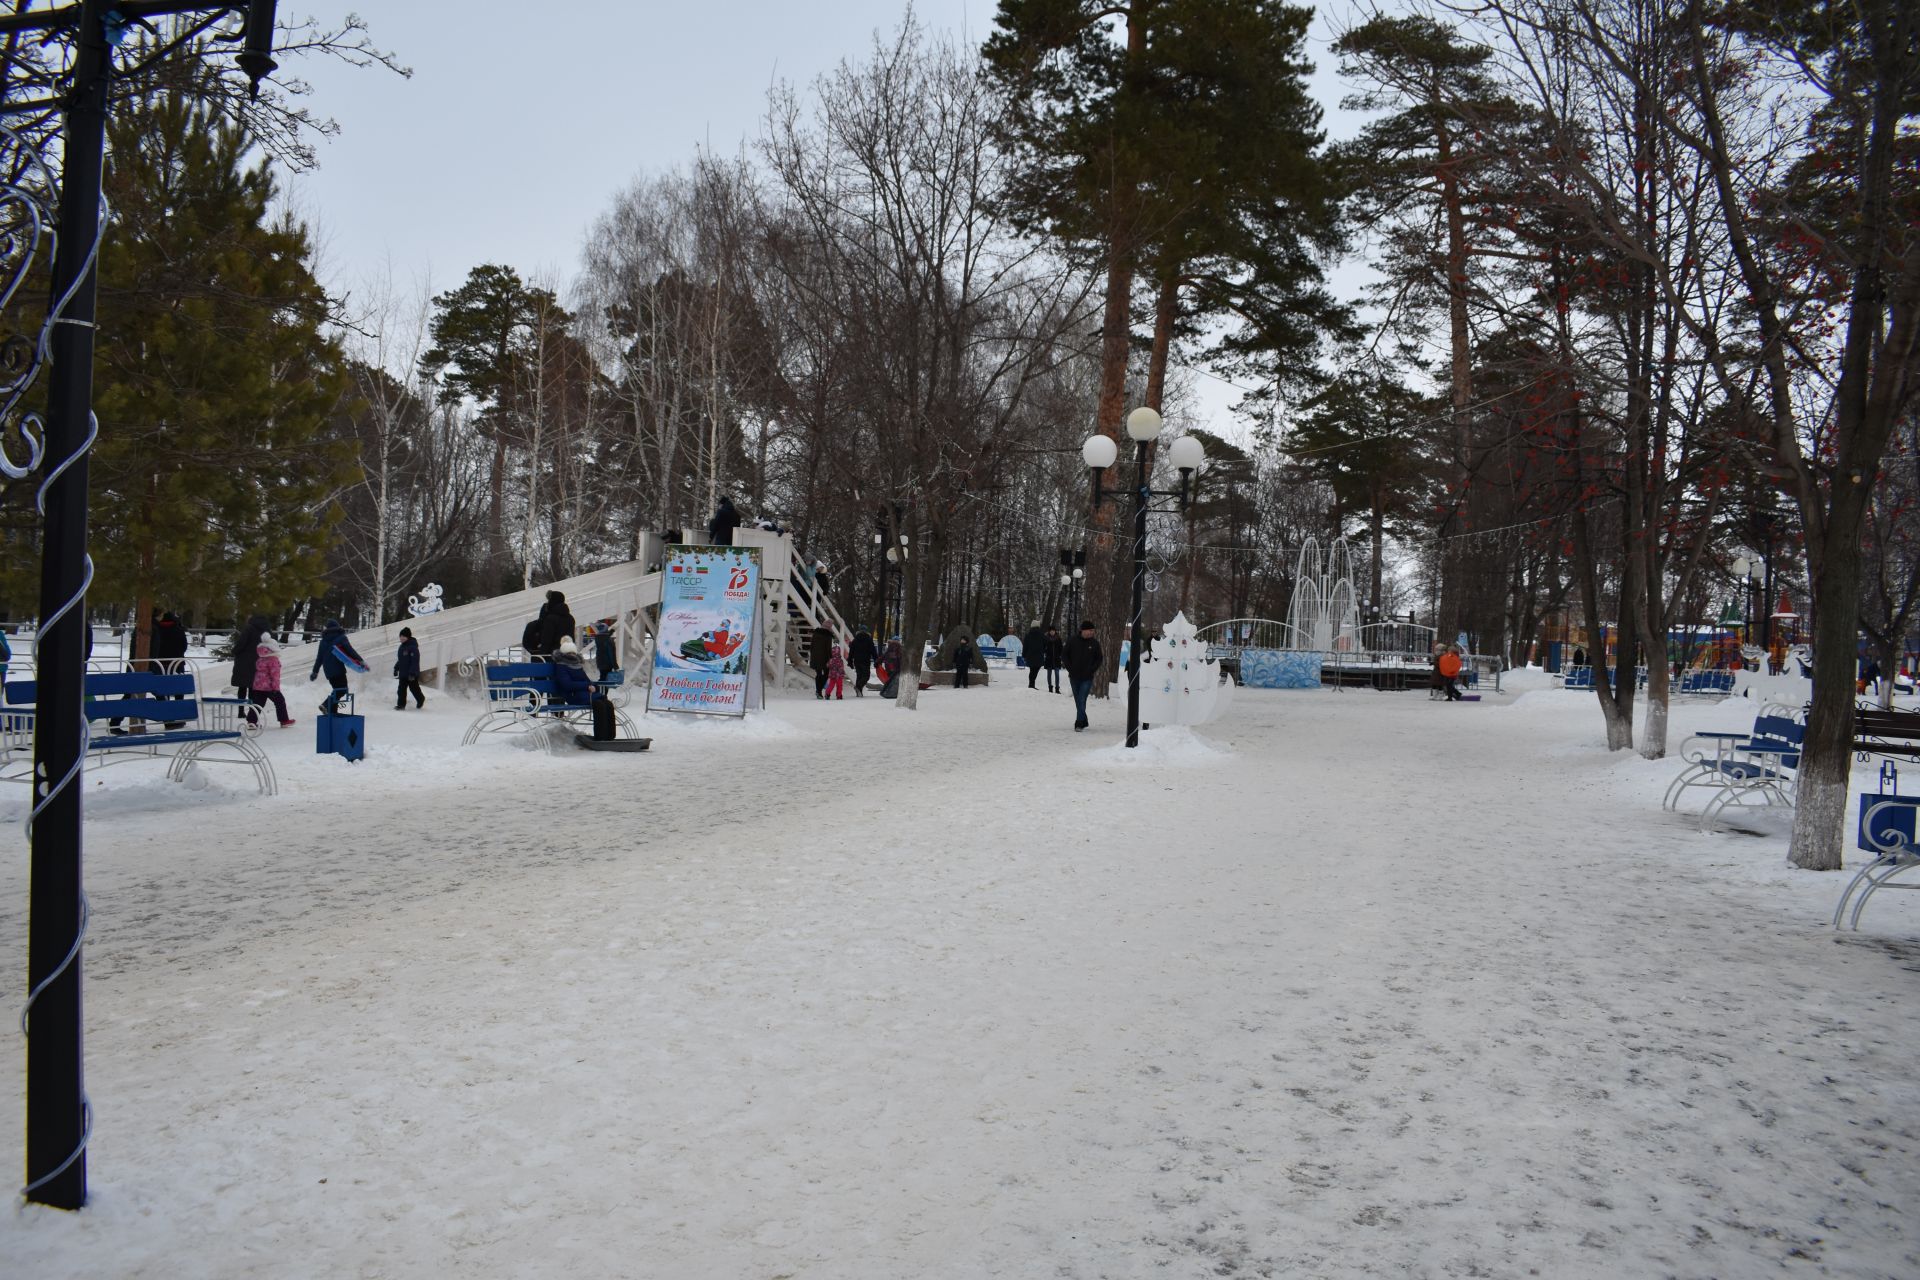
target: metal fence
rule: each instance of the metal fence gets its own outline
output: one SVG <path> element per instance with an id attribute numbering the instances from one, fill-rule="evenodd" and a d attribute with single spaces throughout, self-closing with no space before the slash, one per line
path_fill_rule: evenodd
<path id="1" fill-rule="evenodd" d="M 1211 624 L 1198 630 L 1197 639 L 1207 647 L 1208 658 L 1237 663 L 1245 649 L 1261 649 L 1321 653 L 1324 684 L 1389 688 L 1425 687 L 1431 669 L 1435 630 L 1431 627 L 1407 622 L 1382 622 L 1335 634 L 1329 646 L 1316 648 L 1305 643 L 1306 636 L 1291 624 L 1264 618 L 1239 618 Z M 1462 669 L 1499 692 L 1505 661 L 1498 655 L 1462 654 Z"/>

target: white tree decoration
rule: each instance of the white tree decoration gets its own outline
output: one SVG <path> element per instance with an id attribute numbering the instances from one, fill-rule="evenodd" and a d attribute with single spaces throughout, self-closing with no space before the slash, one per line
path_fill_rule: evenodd
<path id="1" fill-rule="evenodd" d="M 417 617 L 429 615 L 441 611 L 443 589 L 438 583 L 428 583 L 418 595 L 409 595 L 408 608 L 410 615 Z"/>
<path id="2" fill-rule="evenodd" d="M 1222 681 L 1219 663 L 1206 657 L 1206 646 L 1196 642 L 1196 629 L 1182 612 L 1164 626 L 1162 635 L 1152 643 L 1150 658 L 1143 658 L 1140 673 L 1141 721 L 1148 725 L 1203 725 L 1218 719 L 1232 699 L 1233 682 Z"/>

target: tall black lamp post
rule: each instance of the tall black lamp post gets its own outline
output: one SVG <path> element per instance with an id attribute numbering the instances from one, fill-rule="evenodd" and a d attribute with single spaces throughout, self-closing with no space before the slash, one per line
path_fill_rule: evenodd
<path id="1" fill-rule="evenodd" d="M 900 546 L 886 548 L 885 559 L 891 567 L 894 578 L 893 617 L 888 636 L 901 635 L 904 631 L 904 579 L 908 552 L 905 535 L 900 535 Z"/>
<path id="2" fill-rule="evenodd" d="M 1129 655 L 1127 664 L 1128 696 L 1127 748 L 1137 748 L 1139 735 L 1139 667 L 1144 641 L 1142 621 L 1146 554 L 1147 518 L 1153 497 L 1178 497 L 1178 510 L 1184 512 L 1191 502 L 1190 480 L 1204 460 L 1204 448 L 1197 438 L 1185 435 L 1173 443 L 1169 456 L 1181 476 L 1178 490 L 1159 491 L 1149 487 L 1149 447 L 1163 429 L 1163 419 L 1156 410 L 1144 406 L 1131 412 L 1126 419 L 1127 434 L 1135 443 L 1134 533 Z M 1118 447 L 1113 438 L 1095 434 L 1084 443 L 1081 456 L 1093 475 L 1093 502 L 1096 507 L 1107 497 L 1100 484 L 1100 473 L 1117 461 Z"/>
<path id="3" fill-rule="evenodd" d="M 26 1200 L 61 1208 L 80 1209 L 87 1199 L 85 1153 L 92 1122 L 84 1090 L 80 956 L 87 912 L 82 886 L 82 817 L 80 773 L 87 742 L 84 700 L 86 591 L 93 572 L 88 552 L 88 455 L 96 430 L 91 403 L 103 153 L 113 50 L 129 25 L 175 14 L 200 14 L 202 32 L 227 12 L 246 15 L 236 62 L 254 88 L 276 67 L 271 54 L 277 0 L 217 3 L 182 0 L 84 0 L 60 7 L 0 16 L 0 37 L 70 38 L 73 48 L 70 73 L 62 82 L 63 158 L 49 312 L 43 349 L 50 364 L 39 504 L 44 516 L 39 626 L 35 644 L 36 714 L 31 822 L 26 1077 Z M 0 104 L 0 116 L 41 111 L 46 101 Z"/>
<path id="4" fill-rule="evenodd" d="M 1062 589 L 1063 610 L 1066 616 L 1063 626 L 1072 627 L 1078 612 L 1080 590 L 1084 579 L 1086 555 L 1084 548 L 1078 549 L 1059 548 L 1061 572 L 1059 584 Z"/>
<path id="5" fill-rule="evenodd" d="M 1731 566 L 1734 576 L 1742 580 L 1743 590 L 1743 611 L 1744 643 L 1751 647 L 1753 643 L 1753 604 L 1754 574 L 1755 562 L 1743 556 L 1735 559 Z"/>
<path id="6" fill-rule="evenodd" d="M 887 565 L 884 555 L 885 534 L 877 531 L 872 536 L 872 542 L 876 564 L 876 594 L 874 598 L 874 625 L 878 626 L 884 634 L 887 588 Z"/>

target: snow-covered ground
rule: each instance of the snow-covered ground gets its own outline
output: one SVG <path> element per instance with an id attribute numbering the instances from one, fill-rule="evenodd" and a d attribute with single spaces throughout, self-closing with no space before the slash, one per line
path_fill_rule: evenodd
<path id="1" fill-rule="evenodd" d="M 1606 753 L 1594 700 L 1522 672 L 1481 704 L 1437 705 L 1421 694 L 1241 691 L 1224 721 L 1130 759 L 1114 749 L 1125 707 L 1096 703 L 1093 732 L 1072 734 L 1070 701 L 1004 678 L 985 690 L 929 692 L 915 715 L 878 700 L 784 700 L 746 724 L 647 720 L 650 754 L 549 756 L 500 741 L 457 746 L 470 706 L 450 697 L 402 714 L 367 696 L 372 751 L 362 765 L 312 755 L 312 696 L 294 699 L 299 726 L 266 732 L 284 794 L 262 800 L 239 768 L 172 786 L 144 763 L 90 773 L 87 873 L 95 917 L 86 956 L 92 1205 L 77 1215 L 22 1205 L 0 1226 L 0 1274 L 9 1277 L 1186 1277 L 1920 1276 L 1919 895 L 1880 894 L 1856 937 L 1827 928 L 1843 879 L 1786 869 L 1784 824 L 1712 836 L 1658 806 L 1677 764 Z M 26 851 L 21 790 L 0 797 L 0 951 L 24 974 Z M 1751 703 L 1679 707 L 1675 730 L 1748 725 Z M 20 1169 L 20 1106 L 0 1109 L 0 1146 Z M 3 1055 L 12 1097 L 22 1089 L 18 1051 Z"/>

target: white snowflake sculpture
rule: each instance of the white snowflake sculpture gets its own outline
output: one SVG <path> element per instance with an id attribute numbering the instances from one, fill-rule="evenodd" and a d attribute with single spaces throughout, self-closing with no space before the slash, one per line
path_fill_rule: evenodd
<path id="1" fill-rule="evenodd" d="M 437 583 L 428 583 L 419 594 L 409 596 L 408 607 L 410 615 L 417 617 L 428 615 L 441 611 L 443 588 Z"/>
<path id="2" fill-rule="evenodd" d="M 1143 656 L 1140 674 L 1141 721 L 1148 725 L 1203 725 L 1219 719 L 1232 699 L 1233 682 L 1222 681 L 1219 663 L 1206 657 L 1206 646 L 1196 641 L 1196 628 L 1180 613 L 1165 626 L 1161 637 L 1152 643 L 1149 656 Z"/>

